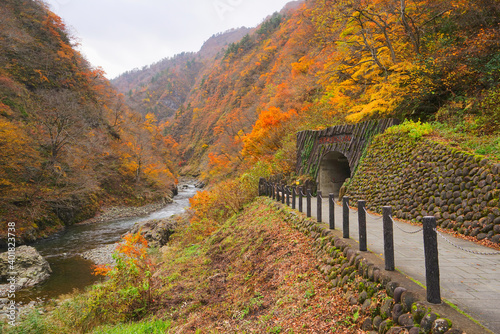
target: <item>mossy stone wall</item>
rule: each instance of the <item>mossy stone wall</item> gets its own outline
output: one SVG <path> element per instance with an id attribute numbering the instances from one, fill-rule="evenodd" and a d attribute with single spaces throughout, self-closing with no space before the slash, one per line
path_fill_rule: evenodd
<path id="1" fill-rule="evenodd" d="M 297 133 L 297 156 L 296 171 L 298 175 L 309 175 L 314 181 L 317 177 L 322 158 L 330 152 L 341 152 L 348 160 L 352 174 L 355 171 L 365 149 L 374 135 L 384 132 L 386 129 L 399 123 L 398 119 L 382 119 L 380 120 L 373 120 L 351 125 L 343 125 L 327 128 L 323 130 L 310 130 L 302 131 Z"/>
<path id="2" fill-rule="evenodd" d="M 476 333 L 483 332 L 482 327 L 469 321 L 466 317 L 449 308 L 438 305 L 431 304 L 425 301 L 423 291 L 398 280 L 404 276 L 396 272 L 390 272 L 383 270 L 380 261 L 374 262 L 370 259 L 368 253 L 357 251 L 349 239 L 343 239 L 337 231 L 330 230 L 326 225 L 293 210 L 282 204 L 274 202 L 270 199 L 262 199 L 278 212 L 283 215 L 283 219 L 289 223 L 296 229 L 313 239 L 314 250 L 320 262 L 317 267 L 330 284 L 332 293 L 340 295 L 351 304 L 352 320 L 358 323 L 362 330 L 371 333 L 391 334 L 407 332 L 427 334 L 436 333 L 451 334 Z M 467 327 L 463 330 L 458 328 L 458 321 Z"/>
<path id="3" fill-rule="evenodd" d="M 347 194 L 353 201 L 366 200 L 368 208 L 373 211 L 381 212 L 383 206 L 392 206 L 394 215 L 401 219 L 421 221 L 422 217 L 431 215 L 435 216 L 440 227 L 454 230 L 465 235 L 475 237 L 480 240 L 487 239 L 500 243 L 500 209 L 499 205 L 500 187 L 500 165 L 485 158 L 455 149 L 425 137 L 418 139 L 411 138 L 403 133 L 384 133 L 374 138 L 348 187 Z"/>

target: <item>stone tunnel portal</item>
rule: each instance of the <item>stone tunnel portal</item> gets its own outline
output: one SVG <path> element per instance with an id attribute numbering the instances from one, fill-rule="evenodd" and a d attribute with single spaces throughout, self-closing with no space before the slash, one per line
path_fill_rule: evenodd
<path id="1" fill-rule="evenodd" d="M 343 154 L 337 151 L 333 151 L 326 154 L 322 159 L 320 165 L 318 177 L 319 189 L 322 193 L 324 197 L 331 193 L 338 197 L 340 189 L 347 178 L 351 177 L 351 171 L 347 157 Z"/>

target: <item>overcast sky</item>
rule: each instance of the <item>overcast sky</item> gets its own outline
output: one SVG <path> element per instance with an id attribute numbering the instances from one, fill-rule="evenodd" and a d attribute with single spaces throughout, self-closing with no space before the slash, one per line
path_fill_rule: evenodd
<path id="1" fill-rule="evenodd" d="M 267 16 L 282 9 L 290 0 L 45 0 L 54 12 L 60 16 L 80 43 L 79 49 L 93 65 L 102 67 L 107 72 L 107 77 L 111 79 L 128 70 L 144 66 L 185 51 L 198 51 L 204 42 L 214 34 L 242 26 L 255 27 Z"/>

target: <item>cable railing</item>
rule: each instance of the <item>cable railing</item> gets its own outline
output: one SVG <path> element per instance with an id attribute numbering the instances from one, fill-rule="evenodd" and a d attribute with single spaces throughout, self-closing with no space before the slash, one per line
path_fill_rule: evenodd
<path id="1" fill-rule="evenodd" d="M 413 235 L 423 233 L 427 287 L 427 300 L 432 303 L 441 303 L 440 291 L 437 238 L 438 235 L 451 245 L 465 252 L 485 256 L 500 255 L 500 252 L 482 252 L 468 249 L 458 245 L 444 236 L 445 235 L 437 230 L 436 218 L 432 216 L 427 216 L 422 219 L 422 226 L 416 230 L 410 231 L 402 227 L 400 223 L 394 220 L 392 214 L 392 206 L 383 206 L 381 217 L 376 217 L 366 210 L 366 202 L 360 200 L 356 211 L 350 207 L 348 196 L 343 196 L 341 205 L 342 211 L 342 230 L 343 238 L 349 238 L 350 213 L 358 213 L 359 251 L 367 251 L 367 243 L 366 218 L 369 214 L 374 220 L 382 220 L 382 224 L 384 243 L 384 253 L 385 269 L 389 271 L 395 271 L 394 254 L 394 226 L 403 233 Z M 287 186 L 276 184 L 261 180 L 259 191 L 261 196 L 268 196 L 296 209 L 296 204 L 298 196 L 298 211 L 304 212 L 303 203 L 305 198 L 306 205 L 305 212 L 307 217 L 311 217 L 312 209 L 311 201 L 313 197 L 311 189 L 306 189 L 300 186 Z M 328 221 L 330 229 L 335 230 L 335 207 L 339 206 L 335 201 L 335 194 L 328 194 Z M 325 198 L 321 191 L 317 191 L 316 197 L 317 212 L 316 217 L 318 222 L 323 222 L 323 202 Z"/>

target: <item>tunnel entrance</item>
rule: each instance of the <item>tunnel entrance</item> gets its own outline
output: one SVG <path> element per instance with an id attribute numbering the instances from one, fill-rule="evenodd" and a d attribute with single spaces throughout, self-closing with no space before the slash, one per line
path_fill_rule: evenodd
<path id="1" fill-rule="evenodd" d="M 350 178 L 351 172 L 347 157 L 343 154 L 337 151 L 333 151 L 325 155 L 322 159 L 320 165 L 318 178 L 319 184 L 319 190 L 325 195 L 332 193 L 337 197 L 339 194 L 340 189 L 347 178 Z"/>

